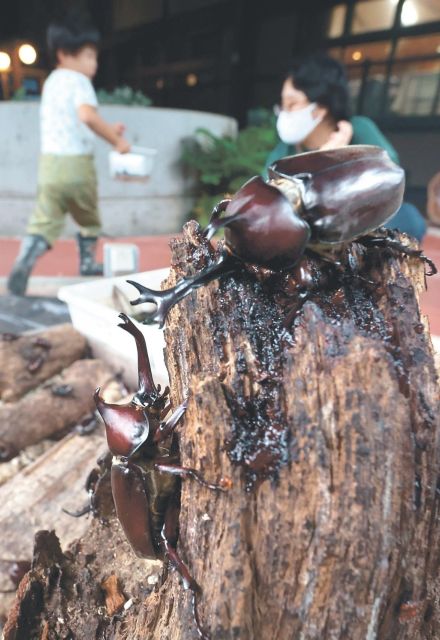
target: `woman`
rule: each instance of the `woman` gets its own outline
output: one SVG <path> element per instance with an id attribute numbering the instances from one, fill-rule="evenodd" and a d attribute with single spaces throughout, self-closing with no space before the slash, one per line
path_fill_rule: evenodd
<path id="1" fill-rule="evenodd" d="M 313 54 L 296 60 L 284 81 L 281 94 L 281 107 L 278 112 L 277 127 L 280 141 L 268 157 L 266 166 L 283 157 L 311 150 L 322 150 L 336 148 L 351 144 L 365 144 L 378 146 L 386 150 L 393 161 L 399 163 L 398 153 L 370 118 L 362 116 L 350 116 L 349 89 L 344 69 L 340 63 L 324 54 Z M 406 232 L 421 241 L 426 232 L 426 223 L 422 215 L 414 205 L 404 202 L 399 210 L 385 226 Z"/>

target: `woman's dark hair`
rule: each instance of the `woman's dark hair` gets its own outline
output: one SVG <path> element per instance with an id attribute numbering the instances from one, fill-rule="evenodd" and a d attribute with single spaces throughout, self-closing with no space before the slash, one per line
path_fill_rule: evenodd
<path id="1" fill-rule="evenodd" d="M 91 23 L 87 15 L 82 12 L 75 10 L 70 10 L 64 17 L 49 24 L 47 31 L 47 41 L 48 53 L 53 64 L 57 64 L 57 52 L 61 50 L 71 54 L 76 54 L 82 47 L 90 45 L 98 48 L 100 41 L 100 35 L 97 29 Z"/>
<path id="2" fill-rule="evenodd" d="M 284 79 L 291 79 L 295 87 L 305 93 L 310 102 L 315 102 L 328 108 L 330 114 L 336 121 L 349 119 L 351 114 L 349 88 L 345 71 L 343 65 L 324 53 L 317 53 L 307 55 L 294 59 L 288 72 Z"/>

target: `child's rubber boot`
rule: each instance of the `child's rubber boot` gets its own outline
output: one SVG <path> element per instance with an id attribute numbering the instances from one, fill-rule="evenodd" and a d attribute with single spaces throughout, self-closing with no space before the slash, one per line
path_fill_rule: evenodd
<path id="1" fill-rule="evenodd" d="M 40 235 L 28 235 L 22 241 L 20 250 L 8 279 L 7 284 L 7 288 L 9 292 L 15 295 L 21 296 L 25 295 L 29 277 L 37 259 L 48 250 L 50 246 L 44 237 Z"/>
<path id="2" fill-rule="evenodd" d="M 90 237 L 82 236 L 78 232 L 77 239 L 79 249 L 80 261 L 80 275 L 85 276 L 98 276 L 103 275 L 103 264 L 95 262 L 95 254 L 98 237 Z"/>

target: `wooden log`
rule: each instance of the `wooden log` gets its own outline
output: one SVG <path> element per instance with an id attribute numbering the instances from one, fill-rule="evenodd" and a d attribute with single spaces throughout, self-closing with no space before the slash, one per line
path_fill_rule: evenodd
<path id="1" fill-rule="evenodd" d="M 96 407 L 93 398 L 93 393 L 97 386 L 102 386 L 112 377 L 112 373 L 106 364 L 99 360 L 78 360 L 65 369 L 61 373 L 38 388 L 30 392 L 15 403 L 5 403 L 0 406 L 0 446 L 4 458 L 13 457 L 18 451 L 43 439 L 61 432 L 78 423 L 86 414 L 94 412 Z M 57 395 L 58 392 L 64 393 L 70 391 L 67 395 Z"/>
<path id="2" fill-rule="evenodd" d="M 316 291 L 286 326 L 284 321 L 289 312 L 289 281 L 246 272 L 197 291 L 173 309 L 166 328 L 167 356 L 174 406 L 189 392 L 188 410 L 180 432 L 182 464 L 198 468 L 209 481 L 230 476 L 234 485 L 228 493 L 215 493 L 190 481 L 183 482 L 178 551 L 202 589 L 198 613 L 203 627 L 212 639 L 269 640 L 342 640 L 419 640 L 436 637 L 440 624 L 439 589 L 440 550 L 437 541 L 440 534 L 438 476 L 439 460 L 439 389 L 426 320 L 419 314 L 418 297 L 424 285 L 423 267 L 418 260 L 394 257 L 389 251 L 353 246 L 349 257 L 361 265 L 359 272 L 331 270 L 327 286 Z M 77 592 L 67 586 L 48 597 L 50 587 L 39 578 L 43 594 L 41 606 L 31 614 L 23 591 L 9 622 L 7 640 L 27 637 L 13 632 L 27 619 L 28 629 L 44 629 L 44 639 L 51 640 L 69 632 L 73 638 L 96 637 L 83 635 L 85 614 L 96 619 L 101 600 L 89 596 L 105 568 L 98 562 L 85 577 L 81 572 L 84 560 L 63 556 L 63 568 L 78 578 Z M 192 640 L 197 637 L 190 597 L 175 571 L 164 574 L 161 587 L 143 603 L 138 601 L 119 620 L 101 617 L 99 631 L 112 638 Z M 193 225 L 189 225 L 182 240 L 173 245 L 174 277 L 204 267 L 214 254 Z M 94 537 L 92 548 L 98 553 L 112 535 L 95 521 L 84 543 Z M 115 569 L 116 578 L 138 568 L 143 561 L 124 553 Z M 50 622 L 61 617 L 65 624 L 55 629 Z M 30 594 L 32 581 L 28 581 L 23 590 Z M 55 567 L 56 552 L 47 566 Z M 132 595 L 121 580 L 125 595 Z"/>
<path id="3" fill-rule="evenodd" d="M 0 337 L 0 400 L 7 402 L 15 401 L 29 391 L 37 387 L 43 382 L 58 373 L 76 360 L 83 357 L 86 351 L 87 343 L 84 337 L 69 324 L 61 324 L 43 331 L 31 332 L 18 336 L 3 333 Z"/>

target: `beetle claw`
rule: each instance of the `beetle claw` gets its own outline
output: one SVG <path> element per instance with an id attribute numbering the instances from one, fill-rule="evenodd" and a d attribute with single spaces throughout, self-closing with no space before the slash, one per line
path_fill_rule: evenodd
<path id="1" fill-rule="evenodd" d="M 192 291 L 210 282 L 223 276 L 234 272 L 241 268 L 241 262 L 235 257 L 227 252 L 223 252 L 219 257 L 216 262 L 206 267 L 196 275 L 185 277 L 179 280 L 175 286 L 162 291 L 153 290 L 131 280 L 127 280 L 128 283 L 133 285 L 140 293 L 139 298 L 130 304 L 139 304 L 145 302 L 151 302 L 157 305 L 156 311 L 148 314 L 147 319 L 144 323 L 153 322 L 157 322 L 162 329 L 167 315 L 172 306 L 182 299 Z"/>
<path id="2" fill-rule="evenodd" d="M 165 291 L 159 291 L 150 289 L 134 281 L 128 280 L 126 281 L 135 287 L 139 291 L 140 295 L 136 300 L 131 301 L 131 305 L 136 305 L 149 302 L 155 304 L 157 308 L 155 311 L 147 312 L 144 324 L 153 323 L 158 323 L 161 328 L 162 328 L 169 310 L 179 298 L 178 294 L 175 286 Z"/>
<path id="3" fill-rule="evenodd" d="M 148 288 L 141 284 L 131 280 L 126 281 L 133 286 L 140 292 L 140 297 L 130 303 L 133 305 L 141 304 L 146 302 L 150 302 L 159 304 L 158 297 L 159 299 L 158 292 Z"/>

